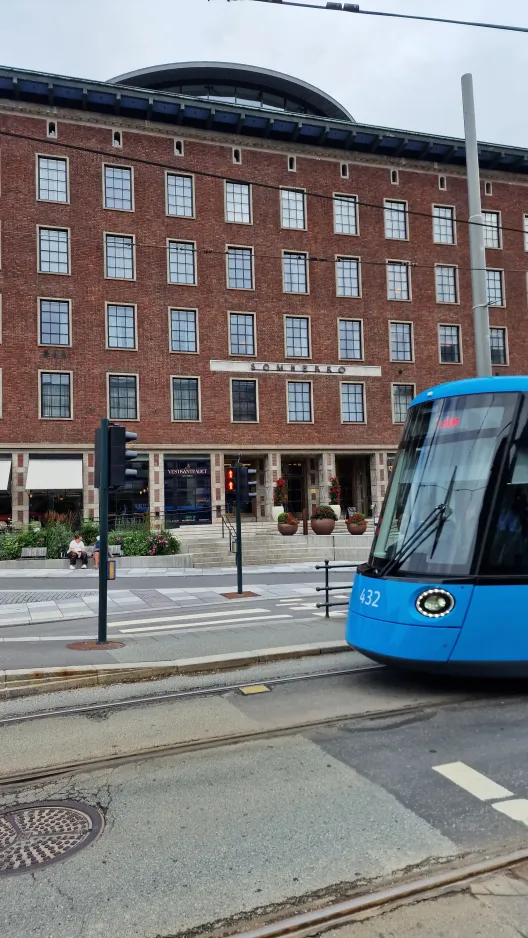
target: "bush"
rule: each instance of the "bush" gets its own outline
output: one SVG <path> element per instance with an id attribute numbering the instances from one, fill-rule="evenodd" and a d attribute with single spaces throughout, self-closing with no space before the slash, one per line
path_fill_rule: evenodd
<path id="1" fill-rule="evenodd" d="M 173 535 L 166 531 L 151 535 L 147 538 L 147 554 L 152 556 L 159 555 L 169 555 L 178 553 L 180 548 L 179 541 Z"/>
<path id="2" fill-rule="evenodd" d="M 282 512 L 278 517 L 278 523 L 283 524 L 287 524 L 291 525 L 298 526 L 299 523 L 297 518 L 291 513 Z"/>
<path id="3" fill-rule="evenodd" d="M 329 492 L 330 505 L 339 505 L 341 497 L 341 491 L 338 477 L 335 476 L 330 479 Z"/>
<path id="4" fill-rule="evenodd" d="M 130 529 L 123 531 L 114 531 L 109 536 L 109 545 L 121 545 L 123 555 L 128 557 L 137 556 L 145 556 L 147 553 L 147 539 L 149 535 L 148 531 L 143 528 L 143 525 L 136 528 Z"/>
<path id="5" fill-rule="evenodd" d="M 273 502 L 276 507 L 283 506 L 287 499 L 286 480 L 282 477 L 277 480 L 273 492 Z"/>
<path id="6" fill-rule="evenodd" d="M 356 525 L 360 525 L 364 523 L 367 517 L 361 512 L 356 512 L 352 514 L 347 518 L 347 523 Z"/>
<path id="7" fill-rule="evenodd" d="M 58 559 L 67 552 L 70 543 L 73 537 L 73 533 L 69 524 L 61 522 L 49 523 L 43 528 L 41 533 L 47 550 L 47 559 Z"/>
<path id="8" fill-rule="evenodd" d="M 86 546 L 94 543 L 99 531 L 99 523 L 93 519 L 89 518 L 84 518 L 79 527 L 79 532 Z"/>
<path id="9" fill-rule="evenodd" d="M 21 546 L 19 542 L 19 535 L 14 533 L 4 533 L 0 541 L 0 560 L 14 560 L 20 558 L 21 550 Z"/>
<path id="10" fill-rule="evenodd" d="M 326 505 L 320 505 L 312 512 L 311 518 L 315 520 L 330 519 L 337 521 L 337 517 L 335 513 L 331 507 Z"/>

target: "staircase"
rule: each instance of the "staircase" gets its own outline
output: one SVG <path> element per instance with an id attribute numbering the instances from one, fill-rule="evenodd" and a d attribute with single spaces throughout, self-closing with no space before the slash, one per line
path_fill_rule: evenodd
<path id="1" fill-rule="evenodd" d="M 368 559 L 374 531 L 372 520 L 363 536 L 352 536 L 348 532 L 344 521 L 338 521 L 332 535 L 324 536 L 314 535 L 310 528 L 307 536 L 302 535 L 302 525 L 293 537 L 285 537 L 278 533 L 276 522 L 249 522 L 242 523 L 243 565 L 275 565 L 312 562 L 317 563 L 325 560 L 361 563 Z M 181 543 L 181 551 L 190 554 L 193 568 L 235 567 L 235 554 L 229 551 L 229 535 L 227 529 L 223 539 L 220 524 L 206 527 L 189 527 L 175 531 Z"/>

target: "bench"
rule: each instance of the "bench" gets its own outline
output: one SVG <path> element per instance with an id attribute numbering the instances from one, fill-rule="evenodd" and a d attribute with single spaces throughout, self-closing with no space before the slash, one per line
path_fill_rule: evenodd
<path id="1" fill-rule="evenodd" d="M 109 547 L 109 551 L 112 556 L 122 556 L 122 545 L 110 545 Z"/>
<path id="2" fill-rule="evenodd" d="M 21 549 L 21 559 L 28 559 L 41 558 L 45 559 L 47 555 L 47 547 L 26 547 Z"/>

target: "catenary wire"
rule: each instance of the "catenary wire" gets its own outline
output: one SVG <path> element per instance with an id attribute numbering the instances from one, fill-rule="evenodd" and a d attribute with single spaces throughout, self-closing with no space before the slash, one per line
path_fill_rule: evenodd
<path id="1" fill-rule="evenodd" d="M 120 156 L 113 151 L 98 150 L 98 149 L 41 137 L 15 132 L 0 130 L 0 137 L 10 137 L 40 144 L 45 144 L 113 159 L 121 159 L 124 167 L 131 163 L 136 163 L 162 169 L 169 172 L 184 174 L 247 185 L 278 192 L 289 189 L 303 191 L 306 197 L 319 199 L 333 203 L 335 195 L 329 195 L 308 190 L 301 187 L 280 185 L 230 176 L 223 174 L 210 172 L 162 162 L 134 156 Z M 407 208 L 399 210 L 407 215 L 431 219 L 435 217 L 433 213 Z M 355 200 L 357 206 L 382 211 L 386 208 L 383 204 L 366 202 L 350 194 Z M 466 218 L 457 216 L 456 220 L 457 224 L 474 225 L 481 227 L 487 227 L 485 222 L 479 222 Z M 501 230 L 521 234 L 525 237 L 528 233 L 523 228 L 501 225 Z M 128 132 L 137 133 L 141 132 L 135 129 Z M 338 194 L 346 196 L 347 192 Z"/>

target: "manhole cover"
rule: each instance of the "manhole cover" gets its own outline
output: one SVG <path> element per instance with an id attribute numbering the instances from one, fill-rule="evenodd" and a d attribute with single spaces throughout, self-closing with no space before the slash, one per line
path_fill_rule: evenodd
<path id="1" fill-rule="evenodd" d="M 64 859 L 93 842 L 102 830 L 104 825 L 104 818 L 98 810 L 88 805 L 68 801 L 37 804 L 26 804 L 0 813 L 0 877 L 31 871 Z"/>

